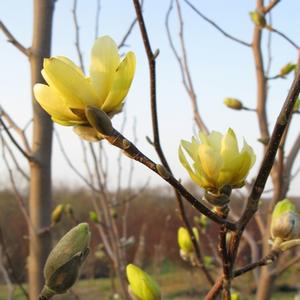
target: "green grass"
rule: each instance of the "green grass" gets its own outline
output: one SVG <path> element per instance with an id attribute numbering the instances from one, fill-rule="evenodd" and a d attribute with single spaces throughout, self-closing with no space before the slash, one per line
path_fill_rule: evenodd
<path id="1" fill-rule="evenodd" d="M 172 266 L 164 266 L 162 271 L 159 275 L 150 269 L 149 271 L 157 280 L 162 288 L 163 298 L 165 300 L 196 300 L 203 299 L 204 295 L 207 290 L 207 281 L 197 273 L 193 274 L 189 270 L 180 268 L 175 268 Z M 82 280 L 76 283 L 72 291 L 82 300 L 93 300 L 97 299 L 106 300 L 113 299 L 111 290 L 110 279 L 92 279 L 90 280 Z M 242 295 L 241 300 L 250 300 L 254 299 L 254 296 L 249 295 L 249 291 L 252 287 L 248 283 L 253 281 L 250 277 L 242 276 L 240 281 L 234 280 L 234 287 L 238 287 Z M 271 300 L 291 300 L 295 297 L 295 292 L 291 293 L 274 293 Z M 70 293 L 57 296 L 52 300 L 70 300 L 77 299 Z M 0 285 L 0 300 L 7 300 L 7 291 L 6 287 Z M 16 288 L 13 300 L 25 300 L 25 298 L 17 287 Z"/>

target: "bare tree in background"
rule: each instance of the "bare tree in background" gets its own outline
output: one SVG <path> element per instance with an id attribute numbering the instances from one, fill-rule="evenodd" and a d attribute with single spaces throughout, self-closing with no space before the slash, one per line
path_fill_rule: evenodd
<path id="1" fill-rule="evenodd" d="M 52 138 L 52 122 L 50 118 L 35 100 L 32 96 L 33 118 L 33 134 L 32 145 L 30 151 L 23 149 L 19 145 L 19 149 L 29 162 L 30 168 L 30 192 L 28 205 L 29 209 L 29 219 L 28 223 L 29 235 L 28 281 L 29 285 L 29 297 L 33 300 L 37 299 L 44 282 L 43 275 L 43 269 L 45 261 L 51 248 L 51 239 L 50 232 L 46 229 L 50 223 L 51 207 L 52 203 L 51 188 L 51 160 Z M 44 82 L 41 72 L 43 65 L 43 59 L 50 56 L 51 44 L 53 14 L 55 0 L 46 1 L 34 0 L 33 25 L 33 35 L 31 47 L 26 48 L 18 42 L 1 21 L 0 27 L 11 43 L 19 49 L 29 59 L 31 71 L 31 87 L 36 83 Z"/>

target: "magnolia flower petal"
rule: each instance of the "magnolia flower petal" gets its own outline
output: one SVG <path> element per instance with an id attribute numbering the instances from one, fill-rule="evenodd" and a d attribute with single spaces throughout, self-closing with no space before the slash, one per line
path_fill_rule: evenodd
<path id="1" fill-rule="evenodd" d="M 187 171 L 189 174 L 191 178 L 194 182 L 200 186 L 202 186 L 201 183 L 202 183 L 199 176 L 196 175 L 193 171 L 184 154 L 181 147 L 180 146 L 178 150 L 179 158 L 179 159 L 181 163 Z"/>
<path id="2" fill-rule="evenodd" d="M 51 116 L 56 122 L 60 121 L 64 123 L 68 123 L 74 121 L 80 122 L 80 118 L 71 112 L 62 99 L 56 91 L 48 86 L 43 84 L 35 84 L 33 89 L 34 95 L 37 101 L 47 113 L 51 115 Z"/>
<path id="3" fill-rule="evenodd" d="M 102 106 L 102 110 L 108 112 L 112 111 L 122 103 L 123 99 L 126 97 L 134 76 L 136 63 L 135 54 L 132 52 L 128 52 L 126 56 L 120 64 L 113 78 L 112 86 L 107 98 Z"/>
<path id="4" fill-rule="evenodd" d="M 227 132 L 222 139 L 221 144 L 221 155 L 223 159 L 224 162 L 228 164 L 231 164 L 231 161 L 235 159 L 238 155 L 239 153 L 237 139 L 235 134 L 233 130 L 229 128 Z"/>
<path id="5" fill-rule="evenodd" d="M 116 70 L 119 64 L 120 60 L 116 43 L 108 36 L 104 36 L 97 39 L 94 44 L 91 53 L 90 76 L 92 86 L 93 86 L 98 98 L 98 105 L 100 108 L 103 104 L 111 88 Z"/>
<path id="6" fill-rule="evenodd" d="M 85 78 L 83 73 L 78 71 L 78 67 L 74 67 L 74 64 L 65 61 L 67 59 L 56 58 L 54 57 L 49 59 L 44 59 L 44 69 L 42 70 L 42 74 L 45 79 L 50 87 L 56 89 L 57 91 L 64 100 L 67 106 L 71 108 L 83 108 L 87 105 L 97 105 L 97 98 L 95 95 L 91 85 L 89 79 Z"/>
<path id="7" fill-rule="evenodd" d="M 220 132 L 212 131 L 208 136 L 208 141 L 209 145 L 215 149 L 216 151 L 220 151 L 221 147 L 222 138 L 222 134 Z"/>
<path id="8" fill-rule="evenodd" d="M 221 168 L 222 166 L 222 160 L 220 154 L 217 152 L 212 148 L 205 144 L 201 144 L 199 147 L 199 153 L 200 161 L 202 168 L 206 175 L 208 177 L 213 181 L 217 179 Z"/>

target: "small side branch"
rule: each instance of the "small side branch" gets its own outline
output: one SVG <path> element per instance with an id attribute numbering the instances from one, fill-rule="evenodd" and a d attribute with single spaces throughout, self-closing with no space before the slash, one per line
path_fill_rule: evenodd
<path id="1" fill-rule="evenodd" d="M 30 49 L 23 46 L 13 35 L 4 24 L 0 19 L 0 30 L 2 30 L 2 31 L 7 38 L 9 43 L 11 43 L 13 45 L 20 51 L 25 55 L 28 57 L 29 57 L 30 53 Z"/>
<path id="2" fill-rule="evenodd" d="M 207 17 L 194 6 L 190 1 L 186 0 L 183 1 L 198 15 L 203 19 L 210 24 L 222 34 L 226 37 L 242 45 L 249 47 L 251 47 L 251 43 L 246 42 L 229 34 L 226 32 L 218 25 L 213 21 Z"/>

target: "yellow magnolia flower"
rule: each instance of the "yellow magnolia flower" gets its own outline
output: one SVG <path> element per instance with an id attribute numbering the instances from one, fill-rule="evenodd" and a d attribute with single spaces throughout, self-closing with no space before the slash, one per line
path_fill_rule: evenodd
<path id="1" fill-rule="evenodd" d="M 255 161 L 255 155 L 252 148 L 244 141 L 244 145 L 240 152 L 234 131 L 229 128 L 225 135 L 214 131 L 207 135 L 201 132 L 199 134 L 200 142 L 197 138 L 193 137 L 191 142 L 185 141 L 181 141 L 181 147 L 179 147 L 179 159 L 188 172 L 192 180 L 201 187 L 211 192 L 216 193 L 224 186 L 229 186 L 232 188 L 238 188 L 243 186 L 246 177 L 250 169 L 253 165 Z M 183 149 L 187 152 L 193 162 L 191 166 L 184 154 Z"/>
<path id="2" fill-rule="evenodd" d="M 69 59 L 61 56 L 44 59 L 44 67 L 42 71 L 43 76 L 48 85 L 42 84 L 36 84 L 34 87 L 34 94 L 36 99 L 51 117 L 53 121 L 65 126 L 80 125 L 89 125 L 85 113 L 86 106 L 93 106 L 102 110 L 111 117 L 122 109 L 123 101 L 127 94 L 134 76 L 135 68 L 135 54 L 132 52 L 128 52 L 123 60 L 120 59 L 116 43 L 108 36 L 104 36 L 96 39 L 91 52 L 90 77 L 86 77 L 81 69 L 77 66 Z"/>
<path id="3" fill-rule="evenodd" d="M 159 285 L 145 272 L 136 266 L 132 264 L 128 264 L 126 270 L 127 276 L 129 283 L 129 290 L 136 300 L 161 300 L 161 294 Z"/>

